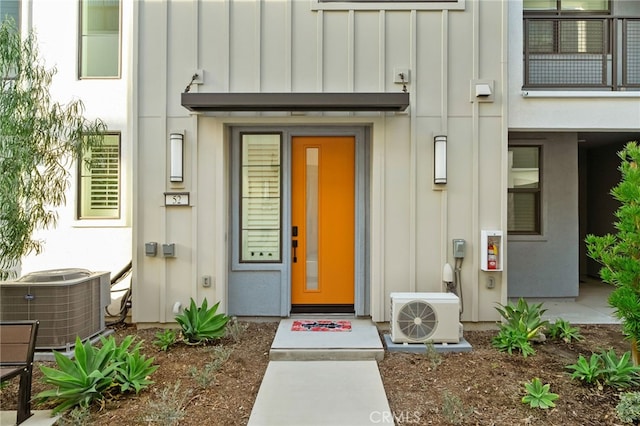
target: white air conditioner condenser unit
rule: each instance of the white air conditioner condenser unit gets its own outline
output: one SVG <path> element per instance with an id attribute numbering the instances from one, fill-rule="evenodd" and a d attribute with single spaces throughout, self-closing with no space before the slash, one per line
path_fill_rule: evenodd
<path id="1" fill-rule="evenodd" d="M 423 343 L 427 342 L 438 343 L 460 343 L 459 298 L 455 294 L 435 292 L 431 293 L 404 293 L 391 293 L 391 322 L 390 326 L 391 332 L 391 339 L 393 343 Z"/>

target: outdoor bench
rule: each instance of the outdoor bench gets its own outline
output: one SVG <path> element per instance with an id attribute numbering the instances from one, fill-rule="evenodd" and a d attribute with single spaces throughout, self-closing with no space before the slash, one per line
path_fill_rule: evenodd
<path id="1" fill-rule="evenodd" d="M 18 397 L 17 416 L 17 426 L 33 415 L 31 414 L 31 390 L 34 353 L 39 322 L 23 320 L 25 321 L 0 321 L 0 382 L 4 382 L 20 375 L 20 380 Z"/>

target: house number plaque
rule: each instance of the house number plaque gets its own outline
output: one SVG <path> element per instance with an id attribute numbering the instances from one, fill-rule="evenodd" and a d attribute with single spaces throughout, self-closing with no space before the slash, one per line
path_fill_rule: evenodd
<path id="1" fill-rule="evenodd" d="M 170 192 L 164 193 L 165 197 L 165 206 L 189 206 L 189 192 Z"/>

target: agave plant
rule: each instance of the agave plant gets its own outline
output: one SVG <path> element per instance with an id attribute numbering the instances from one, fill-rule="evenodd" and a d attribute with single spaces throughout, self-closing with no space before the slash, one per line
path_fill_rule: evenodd
<path id="1" fill-rule="evenodd" d="M 43 366 L 39 366 L 44 376 L 44 382 L 56 388 L 41 392 L 35 397 L 44 401 L 51 400 L 59 403 L 52 412 L 56 414 L 78 405 L 86 408 L 95 400 L 102 399 L 107 389 L 112 386 L 115 372 L 122 362 L 113 360 L 115 349 L 115 341 L 111 339 L 105 340 L 102 348 L 93 347 L 88 340 L 84 343 L 77 336 L 74 351 L 74 360 L 69 359 L 60 353 L 54 350 L 54 356 L 59 369 Z"/>
<path id="2" fill-rule="evenodd" d="M 157 370 L 158 366 L 153 364 L 154 358 L 148 358 L 140 352 L 143 342 L 139 341 L 134 345 L 135 336 L 128 335 L 121 343 L 115 347 L 113 359 L 117 362 L 119 366 L 116 370 L 115 381 L 120 387 L 122 393 L 133 390 L 136 394 L 150 385 L 155 383 L 148 377 Z M 106 344 L 106 339 L 102 338 L 103 345 Z"/>
<path id="3" fill-rule="evenodd" d="M 197 307 L 194 300 L 191 299 L 189 308 L 185 308 L 183 313 L 174 317 L 182 329 L 182 334 L 187 343 L 193 344 L 197 344 L 225 336 L 226 325 L 229 320 L 228 316 L 224 314 L 216 314 L 220 301 L 209 309 L 207 299 L 205 298 L 201 306 Z"/>

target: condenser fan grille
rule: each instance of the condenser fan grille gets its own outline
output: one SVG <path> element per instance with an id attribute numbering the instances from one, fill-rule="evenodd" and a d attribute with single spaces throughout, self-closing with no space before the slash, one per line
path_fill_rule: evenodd
<path id="1" fill-rule="evenodd" d="M 398 313 L 397 320 L 397 324 L 400 331 L 408 338 L 415 341 L 425 341 L 435 332 L 437 325 L 437 315 L 435 310 L 429 303 L 419 300 L 415 300 L 404 304 Z"/>

